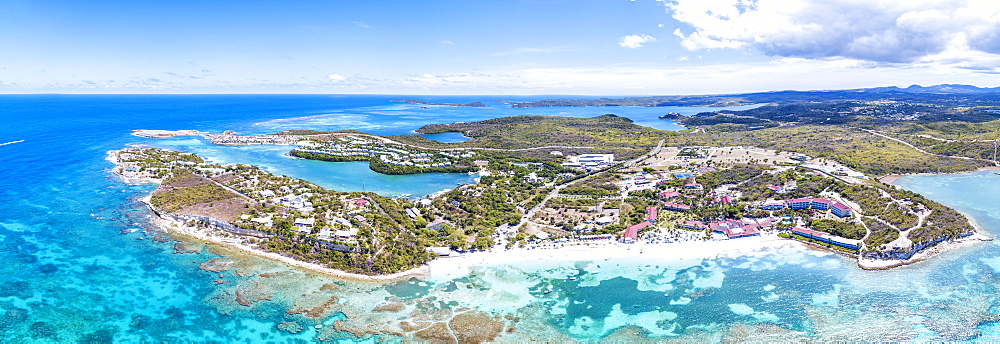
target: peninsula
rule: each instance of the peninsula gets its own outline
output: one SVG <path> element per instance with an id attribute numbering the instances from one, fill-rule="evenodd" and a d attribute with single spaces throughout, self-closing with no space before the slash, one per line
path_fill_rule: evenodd
<path id="1" fill-rule="evenodd" d="M 406 99 L 404 100 L 392 100 L 389 102 L 396 102 L 409 103 L 421 105 L 445 106 L 462 107 L 487 107 L 490 105 L 480 102 L 473 102 L 464 104 L 446 103 L 440 103 L 423 101 L 411 99 Z"/>
<path id="2" fill-rule="evenodd" d="M 435 258 L 477 251 L 502 252 L 549 242 L 569 247 L 581 244 L 664 246 L 746 239 L 745 244 L 791 240 L 853 257 L 863 269 L 882 269 L 923 260 L 943 247 L 966 241 L 987 240 L 970 221 L 952 209 L 918 195 L 879 182 L 872 172 L 889 171 L 925 172 L 929 169 L 971 170 L 985 165 L 986 161 L 925 153 L 874 132 L 833 126 L 783 125 L 746 131 L 718 130 L 726 124 L 710 124 L 685 132 L 668 132 L 637 126 L 625 117 L 607 115 L 594 118 L 519 116 L 477 122 L 424 126 L 420 132 L 458 131 L 473 139 L 459 143 L 438 143 L 413 134 L 386 137 L 354 132 L 290 131 L 272 135 L 203 134 L 217 144 L 288 144 L 291 156 L 334 162 L 368 160 L 373 170 L 404 173 L 441 172 L 444 167 L 479 172 L 479 183 L 457 187 L 423 199 L 393 199 L 369 193 L 349 193 L 327 190 L 303 180 L 272 175 L 250 165 L 213 165 L 192 154 L 151 148 L 129 148 L 109 153 L 117 174 L 130 181 L 160 183 L 147 202 L 168 226 L 200 237 L 317 270 L 347 276 L 399 276 L 404 272 L 419 273 L 424 265 Z M 858 151 L 858 142 L 896 158 L 880 163 L 854 159 L 840 160 L 839 149 Z M 765 148 L 804 134 L 831 136 L 828 145 L 799 145 L 797 150 Z"/>

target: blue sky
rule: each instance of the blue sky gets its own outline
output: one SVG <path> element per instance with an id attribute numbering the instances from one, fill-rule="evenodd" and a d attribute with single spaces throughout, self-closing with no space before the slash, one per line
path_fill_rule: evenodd
<path id="1" fill-rule="evenodd" d="M 991 87 L 1000 85 L 1000 6 L 989 1 L 726 0 L 454 1 L 0 1 L 0 93 L 314 93 L 630 95 L 727 93 L 787 89 L 827 89 L 919 84 L 964 83 Z"/>

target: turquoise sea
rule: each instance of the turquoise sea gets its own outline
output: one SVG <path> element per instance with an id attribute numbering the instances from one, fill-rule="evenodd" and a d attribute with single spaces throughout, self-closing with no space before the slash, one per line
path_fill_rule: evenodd
<path id="1" fill-rule="evenodd" d="M 272 342 L 279 343 L 400 341 L 393 332 L 402 322 L 452 324 L 456 313 L 478 312 L 502 324 L 501 342 L 540 340 L 633 342 L 647 340 L 872 341 L 1000 340 L 1000 245 L 992 242 L 960 247 L 926 262 L 887 271 L 861 271 L 847 258 L 811 250 L 786 248 L 712 258 L 661 261 L 627 258 L 581 262 L 550 260 L 473 267 L 461 275 L 406 281 L 387 285 L 338 280 L 298 270 L 273 262 L 191 242 L 179 244 L 147 222 L 150 215 L 135 201 L 153 189 L 151 185 L 125 185 L 110 173 L 104 152 L 135 144 L 168 147 L 201 154 L 213 161 L 251 163 L 275 173 L 306 179 L 336 190 L 366 190 L 388 195 L 425 195 L 472 179 L 468 174 L 385 176 L 372 173 L 362 164 L 303 161 L 282 156 L 287 147 L 220 147 L 195 138 L 152 140 L 129 135 L 133 129 L 193 129 L 215 132 L 268 133 L 288 129 L 340 130 L 353 129 L 379 134 L 407 134 L 421 125 L 529 114 L 590 117 L 610 113 L 626 116 L 641 124 L 674 131 L 680 127 L 655 117 L 667 112 L 698 113 L 706 108 L 559 108 L 513 109 L 490 100 L 531 100 L 525 97 L 418 97 L 426 101 L 457 103 L 488 101 L 490 108 L 429 107 L 388 101 L 414 96 L 338 96 L 230 95 L 192 96 L 0 95 L 0 143 L 23 141 L 0 146 L 0 278 L 0 342 L 22 343 L 105 342 Z M 1000 236 L 1000 176 L 988 171 L 949 175 L 909 176 L 896 183 L 965 212 L 993 236 Z M 198 267 L 212 258 L 230 263 L 210 272 Z M 445 142 L 463 139 L 452 134 L 437 138 Z"/>

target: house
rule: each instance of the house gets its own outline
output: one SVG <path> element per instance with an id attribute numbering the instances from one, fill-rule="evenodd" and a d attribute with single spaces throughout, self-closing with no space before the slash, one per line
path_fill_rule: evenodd
<path id="1" fill-rule="evenodd" d="M 448 247 L 428 247 L 425 249 L 429 252 L 436 254 L 440 256 L 449 256 L 453 253 L 451 249 Z"/>
<path id="2" fill-rule="evenodd" d="M 710 204 L 720 204 L 718 203 L 725 204 L 731 204 L 732 202 L 731 198 L 728 196 L 722 196 L 720 197 L 714 197 L 710 202 Z"/>
<path id="3" fill-rule="evenodd" d="M 837 202 L 832 205 L 831 209 L 832 213 L 840 217 L 848 217 L 852 216 L 852 209 L 848 206 L 839 202 Z"/>
<path id="4" fill-rule="evenodd" d="M 271 190 L 260 190 L 259 189 L 258 194 L 260 197 L 268 198 L 272 198 L 276 196 L 276 194 Z"/>
<path id="5" fill-rule="evenodd" d="M 543 181 L 543 179 L 538 177 L 538 175 L 534 172 L 530 172 L 525 178 L 528 183 L 534 183 Z"/>
<path id="6" fill-rule="evenodd" d="M 298 227 L 305 228 L 311 228 L 315 226 L 316 219 L 314 218 L 298 218 L 294 221 L 293 225 Z"/>
<path id="7" fill-rule="evenodd" d="M 659 197 L 660 196 L 664 199 L 670 199 L 681 196 L 681 193 L 676 191 L 673 191 L 669 192 L 663 192 L 659 193 Z"/>
<path id="8" fill-rule="evenodd" d="M 334 232 L 334 236 L 340 239 L 354 239 L 356 236 L 359 230 L 358 228 L 353 228 L 353 227 L 346 230 L 338 230 Z"/>
<path id="9" fill-rule="evenodd" d="M 595 223 L 599 225 L 605 225 L 609 224 L 613 222 L 613 218 L 610 216 L 603 216 L 594 220 L 594 224 Z"/>
<path id="10" fill-rule="evenodd" d="M 678 211 L 687 211 L 691 209 L 691 205 L 680 204 L 668 202 L 664 204 L 663 208 L 667 210 Z"/>
<path id="11" fill-rule="evenodd" d="M 688 183 L 684 184 L 684 188 L 691 189 L 701 189 L 702 187 L 701 185 L 695 182 L 691 182 L 693 183 Z"/>
<path id="12" fill-rule="evenodd" d="M 354 201 L 355 206 L 362 207 L 366 206 L 369 203 L 368 200 L 364 199 L 358 199 Z"/>
<path id="13" fill-rule="evenodd" d="M 261 224 L 267 227 L 271 227 L 273 224 L 272 218 L 270 216 L 266 217 L 253 218 L 249 221 Z"/>

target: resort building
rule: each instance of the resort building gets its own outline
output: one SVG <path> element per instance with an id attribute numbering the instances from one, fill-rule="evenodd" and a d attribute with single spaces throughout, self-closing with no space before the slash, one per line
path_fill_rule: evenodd
<path id="1" fill-rule="evenodd" d="M 848 217 L 852 216 L 852 209 L 848 206 L 839 202 L 837 202 L 832 205 L 831 212 L 835 215 L 842 217 Z"/>
<path id="2" fill-rule="evenodd" d="M 652 225 L 649 221 L 644 221 L 637 224 L 627 227 L 624 233 L 623 238 L 623 242 L 633 242 L 637 240 L 638 236 L 638 231 Z"/>
<path id="3" fill-rule="evenodd" d="M 797 198 L 793 199 L 787 200 L 787 204 L 790 209 L 807 209 L 811 207 L 812 202 L 810 198 Z"/>
<path id="4" fill-rule="evenodd" d="M 730 239 L 751 236 L 759 235 L 756 224 L 747 224 L 739 220 L 725 220 L 727 221 L 712 222 L 709 226 L 713 232 L 724 234 Z"/>
<path id="5" fill-rule="evenodd" d="M 811 239 L 858 251 L 861 247 L 861 240 L 856 240 L 844 238 L 827 233 L 816 231 L 802 227 L 796 227 L 792 229 L 792 233 L 798 235 Z"/>
<path id="6" fill-rule="evenodd" d="M 614 154 L 585 154 L 581 155 L 568 157 L 567 162 L 560 165 L 570 167 L 579 167 L 583 168 L 604 166 L 608 166 L 614 163 Z"/>
<path id="7" fill-rule="evenodd" d="M 614 161 L 614 154 L 585 154 L 577 157 L 577 162 L 584 164 L 592 163 L 601 164 L 612 164 Z"/>
<path id="8" fill-rule="evenodd" d="M 826 210 L 830 209 L 830 207 L 831 201 L 826 199 L 818 198 L 812 198 L 811 204 L 811 208 L 814 209 L 822 210 Z"/>
<path id="9" fill-rule="evenodd" d="M 654 222 L 654 224 L 658 217 L 658 209 L 655 207 L 647 207 L 646 210 L 647 212 L 645 220 L 647 221 Z"/>
<path id="10" fill-rule="evenodd" d="M 766 200 L 760 207 L 761 209 L 766 210 L 777 210 L 784 209 L 785 207 L 785 202 L 774 200 Z"/>

